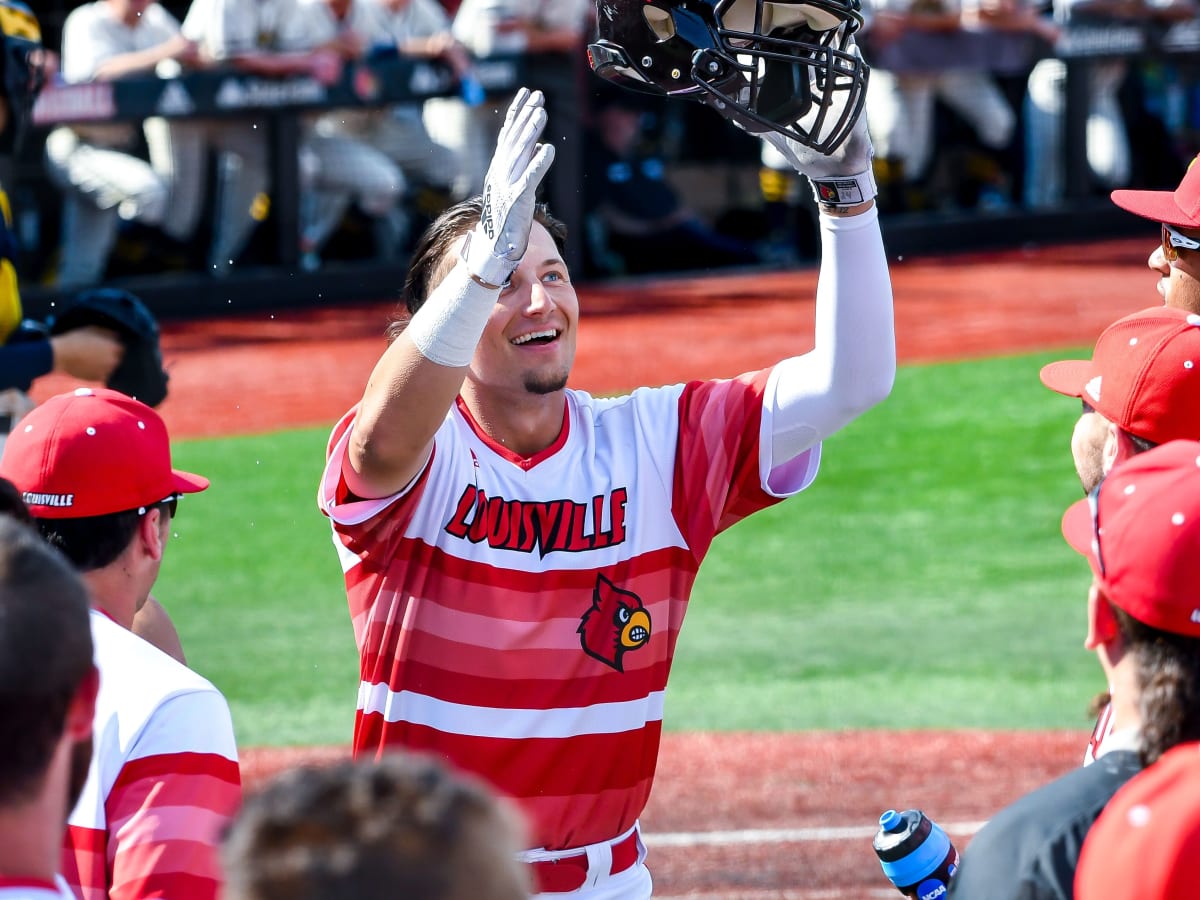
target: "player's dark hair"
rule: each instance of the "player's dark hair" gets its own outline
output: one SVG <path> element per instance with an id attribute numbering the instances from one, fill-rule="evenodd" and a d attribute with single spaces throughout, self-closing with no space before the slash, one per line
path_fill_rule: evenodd
<path id="1" fill-rule="evenodd" d="M 82 573 L 105 567 L 117 559 L 126 549 L 134 537 L 141 515 L 138 509 L 102 515 L 67 519 L 36 519 L 38 528 L 47 542 L 59 549 Z M 166 510 L 170 501 L 149 505 Z"/>
<path id="2" fill-rule="evenodd" d="M 1129 432 L 1126 433 L 1136 452 L 1140 454 L 1155 448 L 1158 444 L 1155 442 Z"/>
<path id="3" fill-rule="evenodd" d="M 477 196 L 463 201 L 445 210 L 423 233 L 412 254 L 402 294 L 404 310 L 397 313 L 387 330 L 388 341 L 394 340 L 403 330 L 411 316 L 423 305 L 432 289 L 443 279 L 450 268 L 445 265 L 447 256 L 455 241 L 473 229 L 480 220 L 483 206 L 482 196 Z M 551 214 L 545 203 L 535 206 L 534 220 L 547 229 L 560 253 L 565 253 L 567 226 Z"/>
<path id="4" fill-rule="evenodd" d="M 223 837 L 222 852 L 226 880 L 223 896 L 228 900 L 332 900 L 345 897 L 367 900 L 418 897 L 428 900 L 525 900 L 530 893 L 526 868 L 515 859 L 524 835 L 513 812 L 476 779 L 451 772 L 434 758 L 412 753 L 391 753 L 382 759 L 292 768 L 275 777 L 260 793 L 248 797 Z"/>
<path id="5" fill-rule="evenodd" d="M 33 796 L 39 789 L 57 743 L 62 734 L 69 705 L 93 667 L 93 648 L 90 627 L 88 593 L 81 579 L 59 552 L 47 545 L 30 527 L 0 515 L 0 806 Z"/>
<path id="6" fill-rule="evenodd" d="M 1140 692 L 1141 739 L 1140 752 L 1144 765 L 1150 765 L 1169 749 L 1184 742 L 1200 740 L 1200 639 L 1154 628 L 1141 622 L 1112 604 L 1118 626 L 1133 655 Z"/>

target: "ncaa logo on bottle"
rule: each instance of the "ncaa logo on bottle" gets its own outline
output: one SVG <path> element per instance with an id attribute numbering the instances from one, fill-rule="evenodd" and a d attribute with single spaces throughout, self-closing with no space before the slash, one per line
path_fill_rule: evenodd
<path id="1" fill-rule="evenodd" d="M 932 878 L 920 883 L 917 888 L 917 895 L 920 900 L 936 900 L 947 895 L 947 885 L 939 879 Z"/>

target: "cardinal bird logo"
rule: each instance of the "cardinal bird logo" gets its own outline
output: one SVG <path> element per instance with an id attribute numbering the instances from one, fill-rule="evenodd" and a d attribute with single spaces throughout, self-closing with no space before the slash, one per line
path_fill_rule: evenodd
<path id="1" fill-rule="evenodd" d="M 624 653 L 645 646 L 651 634 L 651 619 L 641 600 L 636 594 L 618 588 L 603 575 L 599 575 L 593 593 L 592 604 L 582 617 L 579 631 L 583 652 L 622 673 Z"/>

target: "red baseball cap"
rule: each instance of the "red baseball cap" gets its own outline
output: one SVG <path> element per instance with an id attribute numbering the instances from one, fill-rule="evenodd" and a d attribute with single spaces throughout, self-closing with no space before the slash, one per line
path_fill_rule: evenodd
<path id="1" fill-rule="evenodd" d="M 1100 587 L 1111 602 L 1141 622 L 1159 630 L 1200 638 L 1200 441 L 1172 441 L 1135 456 L 1113 469 L 1090 496 L 1068 507 L 1062 519 L 1062 532 L 1068 543 L 1088 559 Z"/>
<path id="2" fill-rule="evenodd" d="M 1123 900 L 1195 900 L 1200 884 L 1200 743 L 1191 742 L 1175 746 L 1118 790 L 1089 831 L 1081 851 L 1074 883 L 1074 896 L 1079 900 L 1106 900 L 1118 896 Z"/>
<path id="3" fill-rule="evenodd" d="M 82 388 L 50 398 L 20 420 L 9 436 L 0 459 L 0 474 L 17 486 L 34 517 L 50 519 L 92 517 L 148 506 L 174 495 L 204 491 L 209 485 L 208 478 L 172 469 L 167 427 L 152 408 L 122 393 L 107 389 Z"/>
<path id="4" fill-rule="evenodd" d="M 1157 444 L 1178 439 L 1200 440 L 1200 316 L 1177 308 L 1155 306 L 1121 318 L 1105 329 L 1098 339 L 1091 360 L 1065 360 L 1046 365 L 1040 372 L 1041 381 L 1053 391 L 1082 399 L 1123 430 Z"/>
<path id="5" fill-rule="evenodd" d="M 1143 218 L 1180 227 L 1191 228 L 1200 228 L 1200 167 L 1197 162 L 1198 157 L 1191 161 L 1179 185 L 1174 191 L 1160 190 L 1132 190 L 1124 189 L 1112 191 L 1110 197 L 1116 205 Z"/>

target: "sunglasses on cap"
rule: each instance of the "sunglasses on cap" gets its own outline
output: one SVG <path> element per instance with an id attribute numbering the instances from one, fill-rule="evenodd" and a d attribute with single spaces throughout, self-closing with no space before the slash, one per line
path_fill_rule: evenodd
<path id="1" fill-rule="evenodd" d="M 1164 255 L 1171 260 L 1178 258 L 1177 250 L 1181 248 L 1191 250 L 1200 250 L 1200 241 L 1184 235 L 1167 224 L 1162 223 L 1161 242 Z"/>

